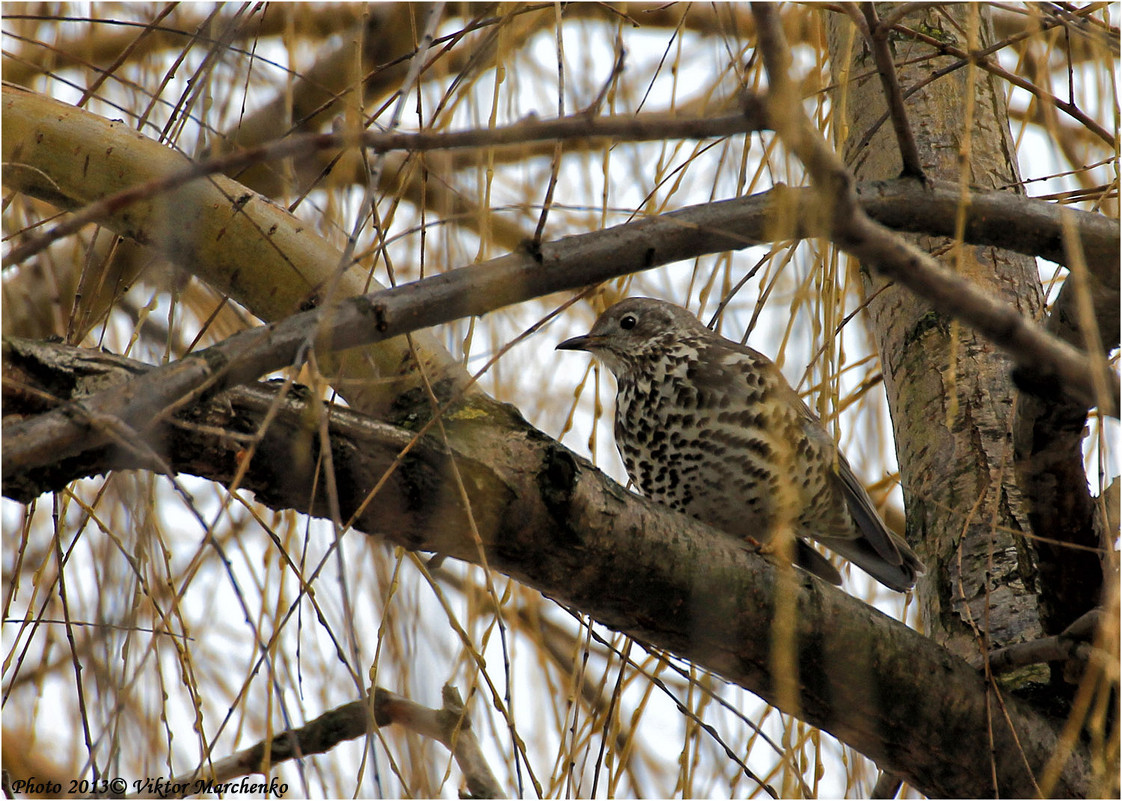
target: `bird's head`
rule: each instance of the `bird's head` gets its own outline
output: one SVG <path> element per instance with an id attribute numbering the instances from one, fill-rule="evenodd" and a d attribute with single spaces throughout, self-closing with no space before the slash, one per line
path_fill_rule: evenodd
<path id="1" fill-rule="evenodd" d="M 694 336 L 711 333 L 688 311 L 672 304 L 651 298 L 636 297 L 624 300 L 607 309 L 596 321 L 588 334 L 568 339 L 557 345 L 556 349 L 587 351 L 599 357 L 617 377 L 633 369 L 639 360 L 660 356 Z"/>

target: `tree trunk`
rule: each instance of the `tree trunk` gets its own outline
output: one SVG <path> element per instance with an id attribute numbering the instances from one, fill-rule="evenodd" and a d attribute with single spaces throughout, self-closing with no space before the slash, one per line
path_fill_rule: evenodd
<path id="1" fill-rule="evenodd" d="M 1009 359 L 968 328 L 932 311 L 924 300 L 863 270 L 863 286 L 869 298 L 868 315 L 879 349 L 896 442 L 907 515 L 907 537 L 928 564 L 928 576 L 918 590 L 929 635 L 976 665 L 988 650 L 1041 636 L 1035 589 L 1037 572 L 1024 536 L 1029 530 L 1024 502 L 1015 483 L 1010 425 L 1014 398 Z M 992 75 L 968 64 L 931 81 L 905 100 L 925 177 L 989 190 L 1020 185 L 1008 124 L 1005 97 Z M 834 126 L 842 156 L 859 181 L 897 177 L 903 160 L 886 113 L 885 96 L 872 55 L 848 16 L 828 15 L 832 74 Z M 992 247 L 958 246 L 948 237 L 911 236 L 913 242 L 1029 317 L 1040 318 L 1043 297 L 1033 258 Z M 993 40 L 988 8 L 964 4 L 916 9 L 924 17 L 921 28 L 967 49 L 983 48 Z M 927 44 L 889 36 L 901 88 L 905 93 L 954 61 Z M 961 31 L 977 31 L 972 42 L 960 41 Z M 877 4 L 882 19 L 895 7 Z"/>

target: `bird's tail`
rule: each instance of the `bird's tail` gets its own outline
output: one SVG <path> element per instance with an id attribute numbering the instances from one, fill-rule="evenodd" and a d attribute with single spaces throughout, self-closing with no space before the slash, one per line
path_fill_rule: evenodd
<path id="1" fill-rule="evenodd" d="M 867 539 L 831 539 L 824 542 L 826 546 L 862 569 L 887 587 L 900 592 L 905 592 L 914 586 L 917 575 L 924 572 L 923 564 L 909 546 L 897 536 L 890 534 L 893 543 L 900 556 L 900 564 L 894 564 L 883 556 Z"/>

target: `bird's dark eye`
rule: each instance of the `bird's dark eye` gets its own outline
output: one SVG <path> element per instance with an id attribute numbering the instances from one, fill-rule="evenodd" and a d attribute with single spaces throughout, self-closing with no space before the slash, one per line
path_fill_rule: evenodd
<path id="1" fill-rule="evenodd" d="M 637 318 L 632 315 L 626 315 L 620 319 L 620 327 L 625 330 L 629 330 L 635 327 L 637 323 Z"/>

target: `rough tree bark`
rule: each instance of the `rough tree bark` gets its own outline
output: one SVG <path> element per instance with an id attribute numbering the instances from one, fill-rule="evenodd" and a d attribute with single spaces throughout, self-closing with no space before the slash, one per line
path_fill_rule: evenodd
<path id="1" fill-rule="evenodd" d="M 989 649 L 1036 638 L 1042 634 L 1037 608 L 1035 563 L 1024 537 L 1031 529 L 1014 471 L 1010 426 L 1015 394 L 1008 359 L 969 329 L 933 312 L 923 299 L 864 270 L 869 317 L 877 341 L 896 440 L 910 541 L 926 561 L 932 577 L 918 588 L 929 633 L 949 649 L 979 665 Z M 967 66 L 942 76 L 907 98 L 906 108 L 924 175 L 933 180 L 963 183 L 972 188 L 995 189 L 1020 185 L 1002 89 L 990 73 Z M 901 174 L 903 164 L 891 122 L 882 119 L 888 108 L 872 54 L 850 17 L 830 14 L 828 26 L 832 74 L 836 82 L 833 104 L 840 153 L 859 180 L 891 178 Z M 1033 258 L 992 247 L 953 246 L 953 238 L 912 236 L 919 248 L 940 255 L 940 260 L 1035 320 L 1042 316 L 1041 288 Z M 965 5 L 916 8 L 907 22 L 958 42 L 965 49 L 981 49 L 994 40 L 987 8 Z M 905 92 L 954 60 L 931 46 L 893 34 L 887 38 Z M 880 18 L 892 14 L 895 4 L 876 4 Z M 961 30 L 978 31 L 974 42 L 960 42 Z"/>

